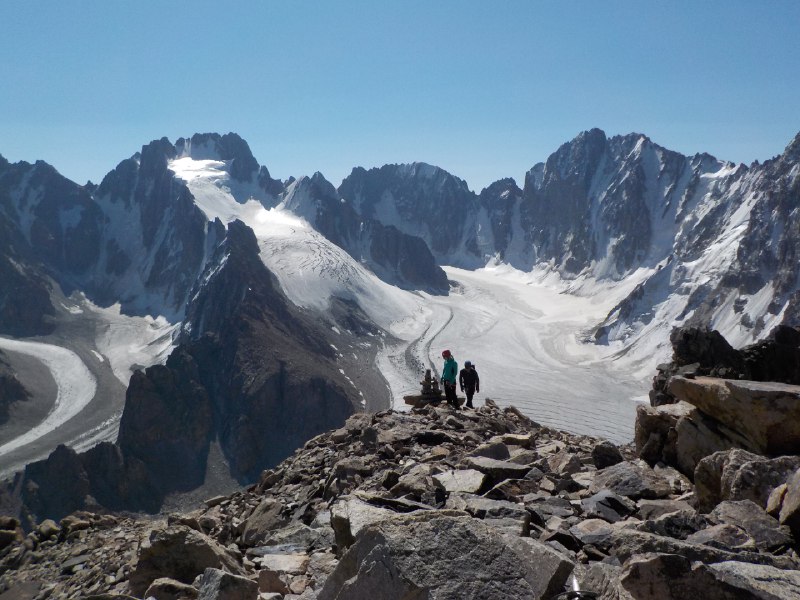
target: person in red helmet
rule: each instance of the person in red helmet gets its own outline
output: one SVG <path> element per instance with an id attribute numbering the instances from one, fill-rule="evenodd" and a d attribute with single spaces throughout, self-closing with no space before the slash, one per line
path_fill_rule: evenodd
<path id="1" fill-rule="evenodd" d="M 449 349 L 442 352 L 442 358 L 445 360 L 442 372 L 441 380 L 444 386 L 446 400 L 449 405 L 458 410 L 458 403 L 456 395 L 456 382 L 458 371 L 458 365 Z"/>

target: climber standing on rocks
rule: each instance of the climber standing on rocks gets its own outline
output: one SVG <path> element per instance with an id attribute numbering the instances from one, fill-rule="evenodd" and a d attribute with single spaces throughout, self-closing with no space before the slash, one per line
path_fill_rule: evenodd
<path id="1" fill-rule="evenodd" d="M 478 392 L 480 383 L 478 374 L 474 366 L 471 361 L 467 360 L 464 363 L 464 367 L 459 374 L 459 383 L 461 391 L 465 393 L 466 397 L 466 408 L 474 408 L 472 401 L 473 395 Z"/>
<path id="2" fill-rule="evenodd" d="M 444 386 L 446 399 L 447 403 L 457 410 L 458 408 L 458 403 L 456 395 L 456 379 L 458 371 L 458 366 L 450 350 L 444 350 L 441 355 L 445 362 L 443 367 L 441 380 Z"/>

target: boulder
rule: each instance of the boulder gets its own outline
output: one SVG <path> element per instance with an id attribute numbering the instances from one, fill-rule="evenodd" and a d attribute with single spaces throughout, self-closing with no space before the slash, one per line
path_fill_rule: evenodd
<path id="1" fill-rule="evenodd" d="M 130 586 L 134 595 L 142 596 L 152 582 L 161 577 L 169 577 L 190 585 L 197 576 L 203 573 L 208 568 L 222 569 L 235 574 L 243 574 L 243 570 L 234 554 L 208 536 L 184 526 L 172 526 L 165 529 L 153 530 L 147 543 L 141 547 L 135 567 L 130 576 Z"/>
<path id="2" fill-rule="evenodd" d="M 289 593 L 289 582 L 293 576 L 305 574 L 310 562 L 310 557 L 305 554 L 270 554 L 259 558 L 261 568 L 258 573 L 258 588 L 260 592 L 285 594 Z"/>
<path id="3" fill-rule="evenodd" d="M 569 528 L 570 533 L 583 544 L 591 544 L 601 548 L 607 547 L 611 543 L 616 528 L 606 521 L 601 519 L 587 519 L 581 521 Z"/>
<path id="4" fill-rule="evenodd" d="M 739 501 L 723 501 L 709 514 L 710 518 L 718 523 L 725 523 L 735 525 L 745 530 L 754 539 L 759 550 L 770 551 L 791 547 L 793 540 L 788 527 L 781 526 L 778 520 L 767 514 L 765 510 L 750 500 L 743 500 Z"/>
<path id="5" fill-rule="evenodd" d="M 787 486 L 779 514 L 779 519 L 780 523 L 789 527 L 793 534 L 796 540 L 800 540 L 800 469 L 798 469 L 787 482 Z"/>
<path id="6" fill-rule="evenodd" d="M 743 528 L 730 524 L 718 524 L 706 528 L 689 535 L 686 539 L 687 543 L 698 544 L 703 544 L 716 548 L 733 552 L 740 550 L 755 551 L 756 547 L 755 541 L 747 533 Z"/>
<path id="7" fill-rule="evenodd" d="M 655 519 L 663 515 L 684 510 L 691 510 L 692 506 L 687 502 L 683 500 L 661 499 L 652 500 L 642 499 L 637 502 L 638 512 L 638 516 L 643 520 L 650 520 Z"/>
<path id="8" fill-rule="evenodd" d="M 258 594 L 258 584 L 254 581 L 245 577 L 234 575 L 218 569 L 210 568 L 205 570 L 200 581 L 198 593 L 198 600 L 254 600 Z"/>
<path id="9" fill-rule="evenodd" d="M 728 380 L 705 377 L 690 379 L 678 376 L 672 378 L 669 384 L 670 393 L 696 407 L 746 438 L 757 452 L 771 456 L 786 454 L 800 454 L 800 386 L 781 383 Z"/>
<path id="10" fill-rule="evenodd" d="M 617 446 L 607 440 L 603 440 L 594 446 L 591 454 L 594 464 L 597 469 L 603 469 L 615 465 L 625 460 Z"/>
<path id="11" fill-rule="evenodd" d="M 578 456 L 573 452 L 564 449 L 548 457 L 547 462 L 550 472 L 560 475 L 571 475 L 579 472 L 584 469 L 584 465 Z"/>
<path id="12" fill-rule="evenodd" d="M 651 465 L 661 462 L 668 464 L 676 464 L 675 431 L 679 420 L 688 415 L 694 410 L 690 404 L 683 402 L 672 403 L 653 407 L 642 404 L 637 404 L 634 434 L 634 442 L 637 455 Z"/>
<path id="13" fill-rule="evenodd" d="M 767 600 L 792 600 L 800 598 L 800 571 L 779 569 L 772 566 L 728 561 L 709 565 L 710 571 L 714 573 L 718 583 L 726 585 L 737 590 L 741 590 L 741 596 L 733 597 L 752 598 Z"/>
<path id="14" fill-rule="evenodd" d="M 699 561 L 708 564 L 727 561 L 735 561 L 759 564 L 766 564 L 786 569 L 797 569 L 796 563 L 790 558 L 766 554 L 746 552 L 730 552 L 700 544 L 694 544 L 689 542 L 631 529 L 618 527 L 612 530 L 607 542 L 610 554 L 616 557 L 623 564 L 634 556 L 648 553 L 671 554 L 680 555 L 692 561 Z"/>
<path id="15" fill-rule="evenodd" d="M 464 495 L 465 505 L 464 510 L 476 518 L 483 519 L 512 518 L 512 519 L 529 521 L 530 515 L 523 505 L 511 502 L 500 500 L 496 500 L 470 495 Z"/>
<path id="16" fill-rule="evenodd" d="M 281 514 L 284 505 L 276 499 L 267 497 L 262 500 L 245 522 L 242 534 L 242 542 L 248 546 L 256 546 L 264 543 L 265 541 L 275 529 L 286 523 L 286 519 Z"/>
<path id="17" fill-rule="evenodd" d="M 562 589 L 574 566 L 551 548 L 532 539 L 500 535 L 481 521 L 471 518 L 432 513 L 421 513 L 374 524 L 363 530 L 332 573 L 317 596 L 318 600 L 398 600 L 414 598 L 549 598 Z"/>
<path id="18" fill-rule="evenodd" d="M 584 516 L 590 518 L 599 518 L 612 523 L 622 520 L 631 514 L 636 510 L 636 504 L 629 499 L 614 493 L 609 490 L 602 490 L 591 496 L 581 501 Z"/>
<path id="19" fill-rule="evenodd" d="M 334 541 L 334 533 L 329 523 L 330 519 L 328 516 L 328 522 L 312 528 L 302 523 L 294 523 L 271 532 L 264 540 L 261 545 L 247 550 L 248 556 L 262 556 L 266 554 L 286 552 L 308 552 L 326 548 L 332 546 Z"/>
<path id="20" fill-rule="evenodd" d="M 450 470 L 434 475 L 433 478 L 449 493 L 457 492 L 476 493 L 482 488 L 485 477 L 484 473 L 473 469 L 459 469 L 457 470 Z"/>
<path id="21" fill-rule="evenodd" d="M 654 519 L 645 521 L 636 527 L 640 530 L 663 536 L 682 540 L 704 528 L 709 525 L 709 521 L 705 516 L 697 514 L 695 510 L 691 509 L 682 510 L 661 515 Z"/>
<path id="22" fill-rule="evenodd" d="M 466 467 L 479 471 L 491 477 L 494 482 L 498 482 L 505 479 L 515 479 L 524 478 L 530 467 L 503 460 L 499 460 L 478 456 L 480 457 L 468 457 L 463 461 Z"/>
<path id="23" fill-rule="evenodd" d="M 156 579 L 147 589 L 144 596 L 146 598 L 153 598 L 156 600 L 192 600 L 196 599 L 198 595 L 198 591 L 194 586 L 166 577 Z"/>
<path id="24" fill-rule="evenodd" d="M 703 459 L 696 469 L 695 476 L 698 501 L 703 510 L 710 510 L 718 502 L 724 500 L 751 500 L 765 509 L 773 490 L 786 483 L 794 472 L 800 467 L 800 456 L 787 456 L 770 459 L 740 450 L 733 450 Z"/>
<path id="25" fill-rule="evenodd" d="M 476 457 L 480 456 L 497 460 L 506 460 L 510 458 L 510 454 L 508 446 L 504 443 L 500 441 L 491 441 L 477 447 L 467 455 Z"/>
<path id="26" fill-rule="evenodd" d="M 684 600 L 700 596 L 705 600 L 745 600 L 752 597 L 728 583 L 718 579 L 707 565 L 695 564 L 685 557 L 671 554 L 651 554 L 642 556 L 636 556 L 626 563 L 619 576 L 620 585 L 635 600 Z"/>
<path id="27" fill-rule="evenodd" d="M 606 488 L 615 493 L 635 500 L 642 498 L 652 499 L 668 497 L 671 493 L 671 488 L 669 484 L 664 478 L 659 476 L 643 461 L 626 461 L 597 472 L 590 488 L 590 493 L 596 493 Z"/>
<path id="28" fill-rule="evenodd" d="M 781 511 L 788 487 L 788 483 L 783 483 L 774 489 L 770 494 L 765 509 L 767 513 L 777 518 L 778 518 Z"/>
<path id="29" fill-rule="evenodd" d="M 738 448 L 753 449 L 745 438 L 723 424 L 699 410 L 695 409 L 688 415 L 678 421 L 675 430 L 675 466 L 687 477 L 692 477 L 699 462 L 704 458 L 716 452 Z"/>
<path id="30" fill-rule="evenodd" d="M 430 466 L 425 464 L 416 464 L 407 472 L 401 475 L 397 483 L 389 490 L 394 497 L 409 496 L 419 500 L 435 494 L 435 490 L 438 486 L 438 482 L 432 477 L 432 470 Z"/>
<path id="31" fill-rule="evenodd" d="M 758 455 L 739 449 L 728 450 L 716 452 L 704 458 L 698 463 L 694 473 L 695 492 L 699 511 L 704 513 L 712 510 L 723 498 L 729 489 L 733 474 L 743 465 L 748 462 L 760 459 Z M 722 492 L 724 487 L 726 492 Z"/>
<path id="32" fill-rule="evenodd" d="M 374 506 L 354 497 L 342 497 L 331 507 L 331 525 L 335 534 L 336 544 L 340 551 L 350 546 L 354 541 L 359 532 L 365 527 L 377 521 L 394 517 L 396 513 L 390 510 Z"/>

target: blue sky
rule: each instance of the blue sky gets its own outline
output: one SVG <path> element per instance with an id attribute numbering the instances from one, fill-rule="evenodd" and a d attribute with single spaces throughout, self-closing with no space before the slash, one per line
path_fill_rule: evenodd
<path id="1" fill-rule="evenodd" d="M 778 155 L 800 129 L 800 1 L 539 2 L 403 1 L 270 2 L 5 0 L 0 5 L 0 153 L 11 161 L 44 159 L 75 181 L 99 181 L 106 172 L 151 140 L 165 136 L 172 140 L 198 132 L 237 132 L 248 141 L 257 159 L 278 179 L 320 171 L 337 186 L 353 167 L 417 161 L 435 164 L 464 179 L 477 191 L 499 178 L 512 176 L 521 184 L 526 171 L 581 131 L 598 126 L 610 135 L 641 131 L 663 146 L 688 154 L 705 151 L 723 159 L 748 163 Z"/>

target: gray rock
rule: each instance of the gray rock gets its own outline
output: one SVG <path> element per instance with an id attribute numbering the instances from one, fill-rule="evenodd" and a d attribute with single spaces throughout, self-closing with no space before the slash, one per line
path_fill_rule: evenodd
<path id="1" fill-rule="evenodd" d="M 353 543 L 355 538 L 362 529 L 370 524 L 383 519 L 392 518 L 396 515 L 393 511 L 371 505 L 354 497 L 345 497 L 336 502 L 331 509 L 331 525 L 334 531 L 337 547 L 341 549 L 347 548 Z"/>
<path id="2" fill-rule="evenodd" d="M 787 488 L 783 500 L 779 515 L 779 519 L 780 523 L 789 527 L 793 533 L 795 539 L 800 540 L 800 469 L 798 469 L 791 477 L 787 483 Z"/>
<path id="3" fill-rule="evenodd" d="M 597 444 L 592 449 L 592 459 L 597 469 L 604 469 L 624 461 L 624 458 L 618 447 L 605 439 Z"/>
<path id="4" fill-rule="evenodd" d="M 579 472 L 584 469 L 584 465 L 576 454 L 564 449 L 547 458 L 547 462 L 551 472 L 560 475 L 571 475 Z"/>
<path id="5" fill-rule="evenodd" d="M 501 500 L 494 500 L 477 496 L 465 495 L 465 510 L 473 516 L 480 519 L 489 518 L 509 518 L 529 521 L 530 515 L 524 506 L 519 504 Z"/>
<path id="6" fill-rule="evenodd" d="M 789 478 L 800 466 L 800 456 L 788 456 L 771 459 L 738 449 L 713 454 L 701 460 L 695 471 L 695 482 L 699 509 L 706 513 L 722 500 L 751 500 L 765 509 L 770 495 L 775 488 L 786 482 Z"/>
<path id="7" fill-rule="evenodd" d="M 767 513 L 777 518 L 779 517 L 788 488 L 788 483 L 783 483 L 774 489 L 770 494 L 765 509 Z"/>
<path id="8" fill-rule="evenodd" d="M 636 509 L 636 504 L 632 501 L 609 490 L 603 490 L 581 501 L 584 516 L 591 518 L 599 518 L 612 523 L 623 519 L 633 513 Z"/>
<path id="9" fill-rule="evenodd" d="M 686 557 L 669 554 L 635 556 L 625 565 L 620 574 L 620 586 L 636 600 L 684 600 L 695 597 L 701 597 L 705 600 L 745 600 L 751 597 L 725 582 L 719 580 L 706 565 L 694 565 Z"/>
<path id="10" fill-rule="evenodd" d="M 613 539 L 616 528 L 603 519 L 586 519 L 569 528 L 569 532 L 583 544 L 591 544 L 601 548 L 607 547 Z"/>
<path id="11" fill-rule="evenodd" d="M 165 529 L 152 531 L 148 542 L 140 549 L 136 565 L 130 576 L 130 586 L 134 595 L 142 596 L 152 582 L 161 577 L 169 577 L 190 585 L 195 578 L 209 568 L 223 569 L 236 574 L 242 574 L 243 570 L 235 556 L 228 550 L 206 535 L 183 526 L 173 526 Z"/>
<path id="12" fill-rule="evenodd" d="M 676 464 L 675 431 L 679 420 L 692 412 L 693 407 L 687 403 L 679 402 L 675 404 L 666 404 L 661 406 L 653 407 L 642 404 L 637 404 L 634 436 L 636 454 L 651 465 L 661 461 L 667 464 Z"/>
<path id="13" fill-rule="evenodd" d="M 709 565 L 709 569 L 715 574 L 719 582 L 723 583 L 743 592 L 742 597 L 769 600 L 795 600 L 800 597 L 800 571 L 794 570 L 783 570 L 771 566 L 734 562 L 730 561 Z"/>
<path id="14" fill-rule="evenodd" d="M 499 535 L 481 521 L 466 517 L 457 517 L 426 513 L 378 523 L 363 530 L 326 582 L 318 596 L 318 600 L 391 600 L 433 598 L 441 599 L 484 598 L 510 599 L 519 598 L 547 598 L 561 589 L 573 565 L 552 550 L 534 540 Z"/>
<path id="15" fill-rule="evenodd" d="M 642 499 L 637 502 L 638 512 L 638 516 L 643 520 L 650 520 L 655 519 L 663 515 L 684 510 L 692 510 L 692 506 L 687 502 L 682 500 L 662 499 L 650 500 L 646 499 Z"/>
<path id="16" fill-rule="evenodd" d="M 588 565 L 578 564 L 573 574 L 579 589 L 597 594 L 598 600 L 633 600 L 632 596 L 622 588 L 619 580 L 621 567 L 607 562 L 593 562 Z M 569 591 L 574 588 L 569 584 L 565 591 Z"/>
<path id="17" fill-rule="evenodd" d="M 596 493 L 606 488 L 615 493 L 635 500 L 642 498 L 651 499 L 668 497 L 671 493 L 671 488 L 668 482 L 657 474 L 643 461 L 626 461 L 597 472 L 589 492 Z"/>
<path id="18" fill-rule="evenodd" d="M 698 501 L 698 510 L 702 512 L 710 512 L 723 498 L 723 488 L 729 489 L 729 482 L 732 478 L 732 474 L 740 467 L 747 462 L 760 459 L 758 455 L 739 449 L 733 449 L 713 453 L 699 461 L 694 472 L 695 493 Z"/>
<path id="19" fill-rule="evenodd" d="M 157 578 L 148 588 L 143 596 L 146 598 L 153 598 L 156 600 L 194 600 L 198 595 L 198 591 L 194 586 L 180 582 L 170 578 Z"/>
<path id="20" fill-rule="evenodd" d="M 260 556 L 268 554 L 291 552 L 309 552 L 330 547 L 334 542 L 334 533 L 330 525 L 319 527 L 310 527 L 301 523 L 294 523 L 288 526 L 269 532 L 268 536 L 263 540 L 262 545 L 247 550 L 248 556 Z"/>
<path id="21" fill-rule="evenodd" d="M 477 457 L 484 457 L 502 461 L 510 459 L 510 454 L 508 446 L 504 443 L 499 441 L 492 441 L 490 442 L 479 446 L 469 453 L 468 456 Z"/>
<path id="22" fill-rule="evenodd" d="M 728 477 L 723 477 L 722 499 L 737 500 L 751 500 L 765 509 L 770 495 L 775 488 L 787 482 L 792 475 L 800 466 L 800 456 L 784 456 L 771 459 L 763 458 L 745 463 L 732 474 L 728 483 Z"/>
<path id="23" fill-rule="evenodd" d="M 228 573 L 218 569 L 209 568 L 205 570 L 200 581 L 198 593 L 198 600 L 254 600 L 258 594 L 258 584 L 250 579 Z"/>
<path id="24" fill-rule="evenodd" d="M 485 477 L 484 473 L 473 469 L 460 469 L 456 470 L 450 470 L 432 476 L 448 493 L 459 492 L 463 492 L 475 494 L 482 488 Z"/>
<path id="25" fill-rule="evenodd" d="M 710 521 L 703 515 L 698 514 L 694 509 L 689 509 L 672 512 L 660 516 L 654 519 L 645 521 L 637 527 L 640 531 L 645 531 L 656 534 L 682 540 L 708 526 Z"/>
<path id="26" fill-rule="evenodd" d="M 756 551 L 756 545 L 754 540 L 741 528 L 737 526 L 729 524 L 718 524 L 706 528 L 689 535 L 686 539 L 687 543 L 698 544 L 703 544 L 716 548 L 733 552 L 739 550 Z"/>
<path id="27" fill-rule="evenodd" d="M 613 529 L 608 542 L 610 553 L 615 556 L 623 563 L 635 556 L 648 553 L 671 554 L 676 554 L 684 557 L 691 561 L 699 561 L 708 564 L 727 561 L 737 561 L 758 564 L 768 564 L 779 568 L 790 569 L 796 568 L 796 564 L 789 558 L 757 553 L 743 552 L 733 553 L 703 545 L 695 544 L 650 533 L 623 528 Z"/>
<path id="28" fill-rule="evenodd" d="M 527 465 L 520 465 L 512 462 L 482 457 L 469 457 L 464 460 L 464 464 L 468 467 L 486 474 L 490 476 L 496 482 L 505 479 L 515 479 L 524 478 L 530 469 Z"/>
<path id="29" fill-rule="evenodd" d="M 283 504 L 278 500 L 271 498 L 264 498 L 245 522 L 242 536 L 242 540 L 245 545 L 252 546 L 262 545 L 275 529 L 286 523 L 286 518 L 281 515 L 283 508 Z"/>
<path id="30" fill-rule="evenodd" d="M 761 507 L 749 500 L 723 501 L 709 514 L 710 518 L 720 523 L 732 524 L 742 528 L 754 539 L 758 548 L 765 551 L 775 550 L 791 546 L 793 541 L 789 528 L 780 525 L 779 521 L 765 512 Z"/>
<path id="31" fill-rule="evenodd" d="M 419 500 L 427 495 L 433 495 L 436 487 L 440 484 L 433 478 L 431 466 L 423 464 L 416 464 L 408 472 L 401 475 L 397 484 L 390 489 L 391 494 L 396 497 L 409 495 Z"/>

